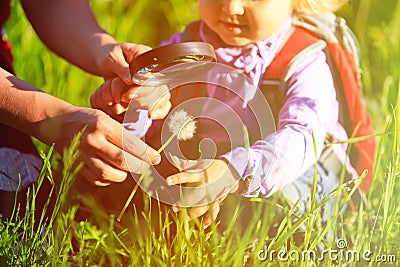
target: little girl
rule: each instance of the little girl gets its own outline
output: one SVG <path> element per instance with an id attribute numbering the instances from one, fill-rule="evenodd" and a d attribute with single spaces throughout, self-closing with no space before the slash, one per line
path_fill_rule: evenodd
<path id="1" fill-rule="evenodd" d="M 297 66 L 290 78 L 282 106 L 277 114 L 276 131 L 261 139 L 252 141 L 249 148 L 235 146 L 232 150 L 217 154 L 217 159 L 202 172 L 183 172 L 172 174 L 167 174 L 166 181 L 169 185 L 183 183 L 187 185 L 211 184 L 221 178 L 231 177 L 241 182 L 229 189 L 232 193 L 238 190 L 243 197 L 268 197 L 279 191 L 295 204 L 299 199 L 299 210 L 305 211 L 310 196 L 316 166 L 318 170 L 316 199 L 319 200 L 337 187 L 339 180 L 339 173 L 330 169 L 317 159 L 324 147 L 324 141 L 328 134 L 336 140 L 346 140 L 347 136 L 342 126 L 338 121 L 338 105 L 332 76 L 323 51 L 317 51 L 304 58 Z M 201 19 L 196 29 L 191 29 L 196 39 L 209 43 L 214 47 L 218 62 L 234 68 L 251 79 L 255 86 L 260 86 L 264 74 L 286 39 L 292 28 L 292 19 L 296 12 L 319 14 L 336 10 L 344 3 L 340 0 L 199 0 Z M 203 205 L 186 209 L 189 219 L 204 215 L 203 226 L 209 225 L 219 212 L 219 205 L 227 194 L 223 194 L 210 205 Z M 356 178 L 357 174 L 350 164 L 346 155 L 346 145 L 336 145 L 333 150 L 337 157 L 346 167 L 351 176 Z M 183 32 L 178 32 L 161 45 L 189 41 Z M 154 132 L 159 131 L 159 126 L 151 127 L 147 133 L 148 137 L 154 136 Z M 214 129 L 205 130 L 206 124 L 202 126 L 200 121 L 200 134 L 215 131 Z M 249 134 L 256 130 L 247 124 Z M 178 97 L 172 99 L 178 99 L 183 94 L 182 89 Z M 218 89 L 213 97 L 218 99 Z M 152 138 L 146 138 L 146 142 L 151 142 Z M 201 158 L 196 165 L 202 165 Z M 180 210 L 175 206 L 173 210 Z M 269 103 L 273 108 L 274 103 Z M 213 136 L 217 139 L 221 136 Z M 197 163 L 190 161 L 192 165 Z"/>

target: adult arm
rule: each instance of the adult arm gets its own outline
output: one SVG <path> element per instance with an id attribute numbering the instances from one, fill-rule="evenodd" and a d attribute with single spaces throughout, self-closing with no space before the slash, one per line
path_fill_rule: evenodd
<path id="1" fill-rule="evenodd" d="M 136 137 L 130 134 L 118 123 L 101 111 L 87 108 L 77 107 L 39 90 L 0 68 L 0 121 L 26 133 L 49 145 L 55 143 L 56 149 L 60 152 L 69 145 L 72 138 L 83 128 L 87 127 L 80 140 L 80 159 L 84 164 L 81 174 L 88 180 L 97 185 L 107 185 L 113 182 L 119 182 L 127 178 L 127 172 L 142 173 L 149 163 L 157 164 L 160 160 L 159 154 Z M 129 171 L 125 158 L 129 164 Z"/>
<path id="2" fill-rule="evenodd" d="M 28 19 L 38 35 L 48 48 L 66 60 L 88 72 L 108 78 L 118 76 L 127 83 L 131 82 L 128 66 L 128 63 L 137 55 L 151 49 L 146 46 L 127 43 L 118 44 L 115 39 L 100 27 L 92 11 L 88 0 L 20 0 Z"/>

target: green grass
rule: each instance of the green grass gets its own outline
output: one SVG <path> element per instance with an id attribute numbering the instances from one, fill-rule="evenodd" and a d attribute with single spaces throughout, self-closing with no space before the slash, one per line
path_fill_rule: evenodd
<path id="1" fill-rule="evenodd" d="M 59 195 L 54 214 L 46 221 L 34 215 L 34 201 L 29 201 L 25 218 L 6 221 L 0 221 L 0 266 L 241 266 L 246 263 L 250 266 L 334 266 L 396 266 L 390 262 L 395 257 L 400 265 L 400 247 L 398 239 L 400 227 L 400 147 L 399 143 L 400 95 L 400 52 L 398 48 L 400 41 L 400 2 L 393 0 L 382 2 L 369 0 L 353 1 L 340 11 L 354 30 L 360 42 L 361 48 L 364 90 L 367 107 L 372 114 L 376 132 L 381 134 L 378 139 L 378 149 L 373 183 L 367 195 L 367 204 L 362 203 L 354 210 L 349 210 L 343 217 L 339 211 L 343 203 L 336 203 L 335 216 L 339 218 L 337 224 L 331 219 L 326 226 L 321 225 L 318 210 L 320 204 L 310 200 L 310 211 L 295 222 L 290 220 L 294 210 L 285 210 L 276 236 L 269 236 L 269 228 L 276 220 L 273 213 L 261 214 L 261 208 L 255 209 L 244 232 L 239 217 L 244 208 L 232 207 L 230 220 L 224 233 L 218 233 L 214 224 L 209 231 L 204 231 L 198 222 L 187 222 L 185 217 L 162 210 L 162 216 L 152 217 L 153 213 L 161 213 L 148 197 L 144 197 L 144 211 L 125 216 L 127 228 L 122 227 L 110 216 L 90 202 L 96 212 L 97 223 L 86 221 L 76 223 L 73 219 L 78 207 L 64 205 L 65 195 Z M 16 68 L 19 77 L 48 92 L 76 105 L 87 106 L 90 95 L 103 80 L 98 77 L 93 77 L 70 65 L 47 50 L 40 42 L 27 22 L 17 0 L 11 3 L 16 6 L 7 25 L 7 37 L 12 41 Z M 197 18 L 197 1 L 191 0 L 148 1 L 142 0 L 132 1 L 120 0 L 116 1 L 92 0 L 92 5 L 101 25 L 119 40 L 146 44 L 154 46 L 190 21 Z M 256 258 L 267 245 L 268 251 L 285 249 L 299 252 L 313 250 L 323 241 L 328 248 L 335 249 L 336 232 L 348 243 L 348 250 L 361 252 L 370 251 L 376 256 L 386 257 L 387 262 L 366 262 L 356 263 L 344 260 L 332 263 L 327 256 L 324 262 L 272 261 L 261 261 Z M 75 142 L 62 158 L 63 163 L 61 192 L 67 192 L 77 170 L 72 164 L 78 153 Z M 52 171 L 56 165 L 53 149 L 38 143 L 39 148 L 45 156 L 45 167 L 38 180 L 53 178 Z M 253 199 L 252 206 L 261 206 L 266 209 L 286 208 L 279 205 L 280 199 L 278 195 L 267 200 Z M 308 230 L 303 243 L 295 244 L 293 235 L 303 222 Z M 337 190 L 341 192 L 355 187 L 351 184 L 340 186 Z M 29 192 L 29 199 L 34 200 L 38 187 Z M 172 234 L 172 225 L 176 225 L 177 235 Z M 33 229 L 34 222 L 38 223 L 40 231 Z M 326 233 L 329 239 L 322 239 Z"/>

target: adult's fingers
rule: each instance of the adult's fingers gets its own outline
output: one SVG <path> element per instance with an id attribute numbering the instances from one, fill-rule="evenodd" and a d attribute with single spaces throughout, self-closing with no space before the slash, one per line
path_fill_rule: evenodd
<path id="1" fill-rule="evenodd" d="M 127 153 L 145 162 L 153 164 L 157 164 L 161 161 L 161 157 L 159 153 L 154 149 L 149 146 L 140 139 L 125 129 L 116 121 L 110 119 L 109 126 L 110 127 L 107 135 L 106 136 L 107 140 L 114 144 L 119 148 L 123 149 Z M 117 154 L 118 157 L 122 155 Z"/>
<path id="2" fill-rule="evenodd" d="M 113 167 L 99 158 L 95 156 L 90 156 L 88 157 L 82 156 L 82 161 L 85 163 L 80 173 L 90 182 L 98 186 L 106 186 L 114 182 L 121 182 L 125 180 L 127 176 L 127 172 Z"/>
<path id="3" fill-rule="evenodd" d="M 129 64 L 132 60 L 139 55 L 152 49 L 151 47 L 144 45 L 140 44 L 128 43 L 121 43 L 120 46 L 122 50 L 124 57 Z"/>
<path id="4" fill-rule="evenodd" d="M 84 178 L 89 182 L 94 185 L 99 186 L 103 186 L 101 187 L 107 186 L 111 184 L 111 182 L 106 182 L 98 180 L 97 179 L 90 169 L 86 166 L 83 166 L 81 170 L 79 171 L 80 175 Z"/>
<path id="5" fill-rule="evenodd" d="M 105 141 L 103 145 L 97 148 L 97 155 L 113 165 L 124 171 L 129 171 L 133 173 L 140 174 L 144 172 L 148 168 L 149 163 L 154 164 L 158 164 L 160 160 L 149 158 L 148 154 L 150 154 L 152 149 L 144 143 L 138 138 L 135 137 L 130 141 L 135 144 L 126 145 L 122 145 L 122 148 L 119 147 L 109 142 Z M 129 151 L 131 152 L 122 150 L 129 146 L 135 147 Z M 123 143 L 128 143 L 126 137 Z"/>
<path id="6" fill-rule="evenodd" d="M 101 64 L 103 69 L 103 77 L 106 79 L 112 78 L 116 76 L 120 77 L 124 82 L 128 83 L 132 83 L 129 69 L 129 65 L 126 61 L 123 50 L 122 49 L 120 44 L 116 44 L 118 45 L 113 46 L 113 48 L 108 54 Z"/>
<path id="7" fill-rule="evenodd" d="M 140 54 L 152 49 L 149 47 L 144 45 L 128 43 L 123 43 L 119 45 L 120 50 L 118 50 L 114 59 L 115 61 L 111 62 L 111 68 L 117 76 L 118 76 L 127 84 L 132 84 L 132 80 L 129 69 L 129 64 L 134 58 Z"/>
<path id="8" fill-rule="evenodd" d="M 89 124 L 87 130 L 81 137 L 81 145 L 85 151 L 102 159 L 116 168 L 126 171 L 130 171 L 136 173 L 141 173 L 146 170 L 148 163 L 157 164 L 161 161 L 161 156 L 152 148 L 137 137 L 130 133 L 118 122 L 105 115 L 101 115 L 96 121 L 97 122 Z M 129 163 L 129 170 L 127 163 Z"/>

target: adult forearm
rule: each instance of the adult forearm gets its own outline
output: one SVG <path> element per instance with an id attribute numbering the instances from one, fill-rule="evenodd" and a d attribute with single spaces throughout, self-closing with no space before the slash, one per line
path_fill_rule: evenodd
<path id="1" fill-rule="evenodd" d="M 60 113 L 67 109 L 71 109 L 72 105 L 46 93 L 23 81 L 0 68 L 0 121 L 37 138 L 47 143 L 51 143 L 53 140 L 41 130 L 43 127 L 43 122 L 50 118 L 56 117 Z"/>
<path id="2" fill-rule="evenodd" d="M 161 159 L 159 154 L 138 138 L 126 132 L 121 124 L 99 110 L 74 106 L 41 91 L 1 69 L 0 70 L 0 122 L 7 124 L 37 138 L 48 145 L 55 144 L 55 149 L 60 152 L 69 145 L 73 137 L 84 128 L 86 128 L 80 140 L 80 156 L 79 161 L 84 163 L 80 173 L 89 181 L 100 186 L 108 185 L 113 182 L 122 182 L 127 176 L 128 171 L 139 174 L 144 172 L 148 167 L 148 163 L 157 164 Z M 127 162 L 131 165 L 128 169 Z"/>
<path id="3" fill-rule="evenodd" d="M 98 68 L 98 59 L 102 49 L 107 49 L 107 45 L 116 43 L 114 38 L 105 32 L 98 24 L 87 0 L 21 0 L 23 7 L 30 22 L 37 33 L 46 46 L 60 56 L 77 66 L 89 72 L 97 75 L 101 74 Z"/>

